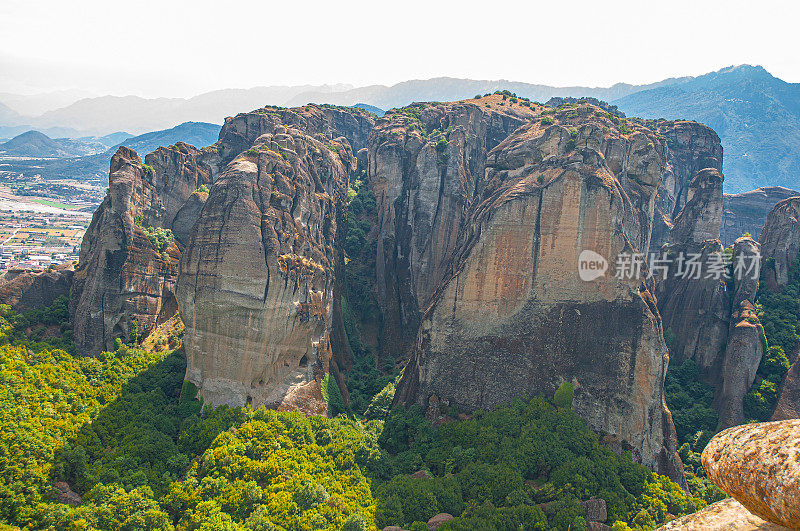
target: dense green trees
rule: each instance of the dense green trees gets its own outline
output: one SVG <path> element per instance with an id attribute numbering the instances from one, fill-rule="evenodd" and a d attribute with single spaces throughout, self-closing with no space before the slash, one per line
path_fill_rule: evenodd
<path id="1" fill-rule="evenodd" d="M 800 344 L 800 334 L 797 329 L 800 325 L 800 260 L 796 259 L 789 272 L 789 282 L 779 290 L 771 290 L 766 281 L 760 282 L 757 307 L 759 319 L 764 327 L 764 342 L 767 347 L 758 371 L 756 380 L 744 400 L 745 415 L 750 419 L 762 421 L 769 420 L 776 406 L 780 387 L 783 379 L 790 366 L 786 353 L 795 351 Z M 767 262 L 767 267 L 774 266 L 774 259 Z"/>
<path id="2" fill-rule="evenodd" d="M 386 421 L 380 439 L 381 448 L 388 453 L 383 469 L 373 472 L 377 482 L 378 509 L 376 518 L 379 526 L 392 522 L 407 526 L 416 521 L 424 521 L 441 511 L 461 516 L 444 528 L 461 529 L 473 528 L 508 529 L 501 522 L 515 522 L 513 527 L 559 529 L 575 528 L 585 516 L 579 500 L 594 496 L 606 499 L 610 523 L 617 520 L 632 523 L 641 512 L 656 522 L 663 522 L 667 514 L 685 514 L 705 505 L 705 501 L 686 496 L 676 484 L 632 462 L 629 455 L 621 457 L 600 446 L 598 436 L 586 428 L 586 423 L 569 408 L 558 408 L 539 396 L 530 400 L 516 400 L 512 405 L 489 412 L 477 412 L 472 419 L 447 423 L 435 429 L 426 421 L 418 407 L 393 409 Z M 411 478 L 407 474 L 420 469 L 429 471 L 433 479 Z"/>
<path id="3" fill-rule="evenodd" d="M 573 389 L 564 385 L 553 402 L 538 397 L 434 427 L 424 417 L 419 407 L 390 409 L 396 376 L 382 373 L 382 386 L 364 387 L 367 420 L 355 410 L 333 419 L 260 409 L 203 408 L 193 385 L 182 381 L 186 363 L 181 350 L 155 352 L 120 344 L 116 352 L 85 359 L 31 340 L 28 334 L 41 322 L 60 327 L 65 301 L 59 307 L 23 317 L 5 308 L 0 319 L 0 413 L 0 521 L 35 529 L 102 529 L 270 530 L 343 529 L 359 531 L 392 524 L 420 530 L 431 516 L 444 511 L 457 516 L 442 529 L 582 529 L 587 522 L 581 501 L 595 495 L 608 501 L 609 523 L 617 521 L 647 530 L 670 514 L 683 514 L 701 507 L 704 501 L 686 496 L 674 483 L 606 449 L 569 406 Z M 75 507 L 57 501 L 55 484 L 73 489 L 84 499 Z"/>

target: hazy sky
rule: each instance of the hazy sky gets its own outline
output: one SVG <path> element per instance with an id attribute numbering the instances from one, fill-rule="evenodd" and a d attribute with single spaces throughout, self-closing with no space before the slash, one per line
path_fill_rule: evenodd
<path id="1" fill-rule="evenodd" d="M 342 83 L 361 85 L 443 76 L 512 80 L 553 85 L 607 86 L 616 82 L 644 83 L 680 75 L 696 75 L 737 63 L 759 64 L 785 81 L 800 82 L 800 30 L 800 2 L 793 0 L 690 0 L 622 0 L 512 3 L 498 0 L 444 2 L 412 0 L 244 2 L 232 0 L 212 1 L 0 0 L 0 92 L 28 93 L 74 87 L 101 94 L 184 97 L 215 89 L 264 85 Z"/>

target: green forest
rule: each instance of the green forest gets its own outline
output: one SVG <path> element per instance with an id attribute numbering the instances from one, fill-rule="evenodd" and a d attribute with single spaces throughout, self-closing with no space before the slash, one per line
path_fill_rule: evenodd
<path id="1" fill-rule="evenodd" d="M 727 496 L 706 478 L 699 454 L 717 430 L 718 418 L 712 407 L 715 389 L 702 382 L 693 359 L 669 368 L 664 389 L 674 419 L 690 492 L 634 462 L 629 451 L 619 455 L 601 444 L 603 434 L 593 433 L 571 407 L 574 388 L 565 382 L 553 396 L 525 397 L 492 411 L 445 411 L 447 422 L 431 424 L 420 407 L 391 407 L 402 364 L 376 355 L 370 332 L 379 314 L 371 294 L 375 265 L 375 197 L 358 179 L 350 190 L 342 313 L 352 360 L 343 370 L 349 394 L 346 400 L 332 376 L 323 379 L 323 391 L 331 418 L 263 409 L 204 406 L 194 386 L 183 380 L 186 368 L 180 319 L 158 337 L 140 344 L 138 334 L 97 357 L 80 357 L 73 342 L 66 296 L 48 308 L 19 313 L 0 305 L 0 430 L 0 528 L 75 530 L 372 530 L 394 525 L 413 531 L 427 530 L 427 520 L 441 512 L 454 515 L 440 530 L 583 530 L 589 525 L 586 502 L 598 497 L 606 502 L 607 524 L 615 530 L 651 530 L 671 518 L 693 512 Z M 770 416 L 788 364 L 785 352 L 798 347 L 800 268 L 792 268 L 790 284 L 778 294 L 761 285 L 756 309 L 764 328 L 765 355 L 756 380 L 744 403 L 747 418 L 760 421 Z"/>
<path id="2" fill-rule="evenodd" d="M 800 345 L 800 260 L 794 260 L 789 272 L 789 282 L 779 290 L 771 289 L 763 277 L 759 283 L 756 301 L 758 320 L 763 326 L 762 338 L 764 353 L 753 384 L 744 399 L 744 412 L 748 422 L 760 422 L 769 421 L 776 407 L 780 387 L 790 366 L 786 352 L 795 352 Z M 687 480 L 692 493 L 710 503 L 725 498 L 726 494 L 715 486 L 706 476 L 699 457 L 709 441 L 718 431 L 719 417 L 712 407 L 716 388 L 701 381 L 700 373 L 693 359 L 689 359 L 678 365 L 671 362 L 665 381 L 666 400 L 673 417 L 680 447 L 679 454 L 685 467 Z M 668 345 L 675 336 L 668 329 L 664 334 Z M 767 258 L 765 265 L 766 269 L 774 268 L 774 258 Z M 726 250 L 731 256 L 734 250 L 730 247 Z"/>
<path id="3" fill-rule="evenodd" d="M 532 397 L 436 427 L 427 421 L 418 407 L 390 409 L 396 374 L 368 366 L 361 356 L 357 370 L 383 374 L 383 388 L 366 387 L 358 391 L 364 402 L 356 409 L 354 401 L 333 419 L 264 409 L 203 407 L 192 385 L 183 381 L 185 362 L 182 348 L 172 349 L 125 344 L 96 358 L 76 356 L 67 323 L 66 300 L 60 299 L 52 308 L 20 314 L 2 306 L 0 358 L 0 427 L 5 435 L 0 443 L 0 520 L 12 528 L 40 529 L 331 530 L 370 530 L 393 524 L 411 530 L 428 529 L 424 522 L 442 511 L 457 516 L 439 529 L 544 529 L 581 530 L 588 525 L 582 501 L 597 497 L 607 501 L 608 523 L 616 529 L 651 529 L 672 515 L 683 515 L 705 506 L 708 500 L 686 495 L 675 483 L 601 446 L 598 437 L 571 408 L 572 390 L 566 386 L 554 397 Z"/>

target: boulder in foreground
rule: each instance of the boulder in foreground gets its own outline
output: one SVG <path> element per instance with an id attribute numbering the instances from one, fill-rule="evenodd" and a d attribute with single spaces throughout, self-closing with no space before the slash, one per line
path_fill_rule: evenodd
<path id="1" fill-rule="evenodd" d="M 741 504 L 732 498 L 727 498 L 709 506 L 698 512 L 674 520 L 658 528 L 657 531 L 669 531 L 673 530 L 690 531 L 781 531 L 789 529 L 780 525 L 768 522 L 751 513 Z"/>
<path id="2" fill-rule="evenodd" d="M 750 511 L 767 521 L 793 528 L 800 528 L 800 419 L 737 426 L 723 431 L 712 439 L 702 454 L 703 465 L 709 477 L 718 486 L 736 499 Z"/>

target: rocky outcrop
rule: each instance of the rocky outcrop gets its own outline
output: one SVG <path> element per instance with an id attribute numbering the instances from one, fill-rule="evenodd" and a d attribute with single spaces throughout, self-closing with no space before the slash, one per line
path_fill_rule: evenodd
<path id="1" fill-rule="evenodd" d="M 232 138 L 244 138 L 256 128 L 260 135 L 246 150 L 234 158 L 216 180 L 190 236 L 181 263 L 177 292 L 180 310 L 186 327 L 184 343 L 187 355 L 186 379 L 196 385 L 207 404 L 237 406 L 248 404 L 325 413 L 326 407 L 321 388 L 321 380 L 330 367 L 336 270 L 340 262 L 337 234 L 344 211 L 349 175 L 356 163 L 346 138 L 333 139 L 281 123 L 281 117 L 257 113 L 228 120 L 221 134 L 223 154 L 238 150 L 225 143 Z"/>
<path id="2" fill-rule="evenodd" d="M 798 359 L 797 353 L 791 353 L 791 364 L 782 384 L 775 410 L 771 418 L 774 421 L 800 418 L 800 363 Z"/>
<path id="3" fill-rule="evenodd" d="M 272 132 L 276 123 L 292 126 L 312 134 L 319 134 L 328 139 L 343 137 L 347 139 L 353 154 L 366 147 L 368 136 L 375 123 L 376 116 L 360 108 L 309 104 L 302 107 L 286 108 L 270 106 L 250 112 L 227 118 L 220 134 L 219 144 L 223 162 L 227 163 L 244 151 L 251 148 L 257 138 L 263 134 Z"/>
<path id="4" fill-rule="evenodd" d="M 671 521 L 657 529 L 657 531 L 779 531 L 788 531 L 789 528 L 763 520 L 749 511 L 741 504 L 733 498 L 727 498 L 721 501 L 714 503 L 699 511 Z"/>
<path id="5" fill-rule="evenodd" d="M 775 291 L 783 290 L 790 278 L 790 271 L 800 251 L 800 197 L 793 197 L 779 202 L 769 214 L 763 230 L 759 237 L 762 248 L 762 275 L 767 289 Z M 800 354 L 796 348 L 786 352 L 791 365 L 783 381 L 775 411 L 771 420 L 782 420 L 800 417 Z"/>
<path id="6" fill-rule="evenodd" d="M 75 272 L 70 310 L 75 340 L 82 352 L 94 355 L 105 349 L 112 349 L 115 338 L 131 340 L 133 329 L 140 338 L 174 314 L 177 308 L 174 292 L 180 254 L 179 246 L 165 233 L 160 244 L 156 238 L 151 241 L 153 229 L 169 229 L 176 215 L 186 200 L 198 186 L 211 184 L 212 169 L 205 159 L 210 156 L 188 145 L 180 143 L 169 148 L 162 148 L 147 156 L 145 165 L 134 151 L 123 147 L 112 157 L 109 176 L 110 186 L 106 197 L 95 213 L 82 242 L 79 263 Z"/>
<path id="7" fill-rule="evenodd" d="M 776 204 L 768 216 L 763 230 L 759 238 L 764 259 L 763 271 L 764 278 L 771 289 L 778 289 L 788 283 L 790 268 L 800 252 L 800 197 L 794 197 L 783 200 Z"/>
<path id="8" fill-rule="evenodd" d="M 440 104 L 417 104 L 389 112 L 377 122 L 368 144 L 370 181 L 377 203 L 378 219 L 377 266 L 377 297 L 384 319 L 383 352 L 395 357 L 405 357 L 415 340 L 422 313 L 429 304 L 435 288 L 448 273 L 447 261 L 454 249 L 468 210 L 485 186 L 485 154 L 537 113 L 536 106 L 512 102 L 499 94 L 477 100 Z"/>
<path id="9" fill-rule="evenodd" d="M 721 377 L 718 382 L 714 405 L 720 416 L 719 426 L 723 428 L 740 424 L 744 422 L 743 400 L 754 381 L 764 353 L 763 327 L 758 318 L 754 302 L 757 293 L 759 277 L 757 269 L 753 269 L 751 273 L 739 268 L 758 263 L 760 256 L 759 244 L 748 237 L 741 237 L 734 243 L 732 260 L 733 266 L 733 289 L 731 293 L 731 313 L 723 360 Z"/>
<path id="10" fill-rule="evenodd" d="M 650 250 L 656 253 L 669 239 L 669 233 L 675 220 L 687 202 L 691 182 L 699 170 L 710 168 L 722 172 L 723 151 L 719 137 L 712 129 L 696 122 L 679 120 L 677 121 L 659 121 L 656 128 L 659 134 L 665 138 L 668 146 L 668 162 L 656 200 L 653 231 Z"/>
<path id="11" fill-rule="evenodd" d="M 491 408 L 526 394 L 552 394 L 563 381 L 576 385 L 573 407 L 596 430 L 613 434 L 634 452 L 636 459 L 683 482 L 682 466 L 676 455 L 673 422 L 664 402 L 663 384 L 668 358 L 654 296 L 642 275 L 613 275 L 616 268 L 624 269 L 624 256 L 649 248 L 653 201 L 665 169 L 667 149 L 660 138 L 641 127 L 622 134 L 606 114 L 587 104 L 521 127 L 487 154 L 485 179 L 478 181 L 475 206 L 467 209 L 450 267 L 448 275 L 435 290 L 421 326 L 414 352 L 394 399 L 427 407 L 432 397 L 464 410 Z M 606 258 L 609 270 L 590 281 L 582 280 L 578 268 L 583 249 Z"/>
<path id="12" fill-rule="evenodd" d="M 800 528 L 800 420 L 785 421 L 743 425 L 730 428 L 718 434 L 709 442 L 702 455 L 703 465 L 710 479 L 754 514 L 767 521 L 792 528 Z"/>
<path id="13" fill-rule="evenodd" d="M 434 516 L 428 520 L 427 525 L 429 531 L 435 531 L 439 529 L 443 524 L 449 521 L 454 519 L 454 517 L 447 513 L 441 513 Z"/>
<path id="14" fill-rule="evenodd" d="M 698 172 L 686 192 L 687 202 L 677 217 L 668 242 L 661 250 L 660 257 L 668 266 L 658 278 L 656 295 L 666 334 L 670 339 L 671 362 L 679 365 L 688 359 L 694 359 L 705 382 L 718 388 L 715 403 L 722 427 L 727 427 L 744 421 L 742 401 L 753 382 L 763 353 L 762 328 L 755 313 L 755 299 L 758 287 L 759 271 L 758 263 L 759 245 L 747 236 L 736 241 L 730 260 L 731 266 L 727 265 L 725 252 L 718 239 L 722 216 L 722 176 L 717 170 L 708 168 Z"/>
<path id="15" fill-rule="evenodd" d="M 69 298 L 75 266 L 74 262 L 50 268 L 43 271 L 35 271 L 24 269 L 11 269 L 4 272 L 0 277 L 0 304 L 8 304 L 16 311 L 23 311 L 51 306 L 58 297 L 65 296 Z"/>
<path id="16" fill-rule="evenodd" d="M 171 224 L 173 234 L 181 246 L 185 247 L 188 243 L 191 237 L 195 224 L 199 218 L 203 207 L 208 198 L 209 193 L 202 191 L 194 191 L 188 198 L 180 209 L 175 214 Z"/>
<path id="17" fill-rule="evenodd" d="M 741 236 L 749 233 L 754 239 L 758 240 L 768 214 L 778 202 L 791 197 L 800 196 L 800 192 L 781 187 L 764 187 L 738 194 L 725 194 L 723 201 L 724 211 L 720 238 L 723 245 L 728 246 Z"/>
<path id="18" fill-rule="evenodd" d="M 671 241 L 661 249 L 661 258 L 667 261 L 669 269 L 657 276 L 657 289 L 656 294 L 664 328 L 671 339 L 670 351 L 672 363 L 679 365 L 688 359 L 694 358 L 705 378 L 710 379 L 721 372 L 722 352 L 726 340 L 730 317 L 730 304 L 726 281 L 719 275 L 707 275 L 707 265 L 714 261 L 722 261 L 723 249 L 718 239 L 722 208 L 722 176 L 717 170 L 708 169 L 697 174 L 686 192 L 690 197 L 685 206 L 678 215 L 671 233 Z M 692 269 L 688 264 L 690 257 L 694 257 Z"/>

